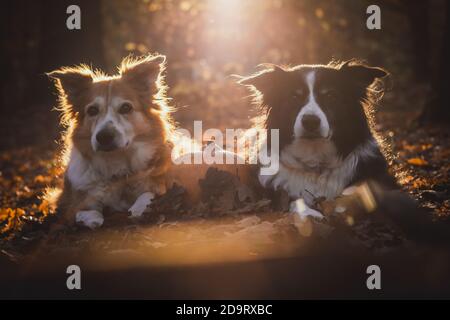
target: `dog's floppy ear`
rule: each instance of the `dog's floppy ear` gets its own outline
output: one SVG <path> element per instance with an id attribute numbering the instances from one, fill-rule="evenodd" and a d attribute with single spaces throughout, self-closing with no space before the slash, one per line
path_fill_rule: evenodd
<path id="1" fill-rule="evenodd" d="M 71 105 L 78 95 L 84 91 L 89 90 L 89 89 L 93 82 L 93 77 L 92 72 L 88 68 L 84 66 L 79 67 L 67 67 L 47 73 L 47 77 L 48 76 L 56 81 L 56 86 L 59 92 L 60 96 L 65 97 L 70 101 Z"/>
<path id="2" fill-rule="evenodd" d="M 350 79 L 354 79 L 357 83 L 357 84 L 361 86 L 366 87 L 370 86 L 375 80 L 383 78 L 388 75 L 387 71 L 381 68 L 377 67 L 370 67 L 360 63 L 356 62 L 353 60 L 349 60 L 343 64 L 340 68 L 341 71 L 345 72 L 346 76 Z"/>
<path id="3" fill-rule="evenodd" d="M 139 59 L 128 57 L 123 60 L 120 67 L 120 72 L 122 79 L 126 81 L 135 88 L 140 91 L 148 91 L 155 92 L 157 88 L 156 83 L 160 74 L 164 71 L 166 58 L 164 55 L 148 55 Z"/>
<path id="4" fill-rule="evenodd" d="M 285 72 L 282 68 L 276 65 L 272 64 L 261 64 L 266 68 L 252 75 L 246 77 L 238 76 L 234 76 L 238 79 L 237 83 L 245 86 L 250 87 L 251 90 L 255 89 L 262 93 L 266 93 L 277 83 L 277 79 Z"/>

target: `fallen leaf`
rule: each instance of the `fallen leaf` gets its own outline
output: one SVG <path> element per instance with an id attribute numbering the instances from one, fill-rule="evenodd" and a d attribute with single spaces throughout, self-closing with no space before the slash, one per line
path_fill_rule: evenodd
<path id="1" fill-rule="evenodd" d="M 428 162 L 425 160 L 421 158 L 412 158 L 407 160 L 407 162 L 410 164 L 418 166 L 424 166 L 428 165 Z"/>

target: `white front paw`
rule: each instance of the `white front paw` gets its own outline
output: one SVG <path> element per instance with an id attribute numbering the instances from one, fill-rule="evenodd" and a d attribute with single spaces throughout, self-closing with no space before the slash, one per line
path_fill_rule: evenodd
<path id="1" fill-rule="evenodd" d="M 319 211 L 309 208 L 306 204 L 303 199 L 297 199 L 296 201 L 292 201 L 290 204 L 290 211 L 298 214 L 302 220 L 307 219 L 305 218 L 309 216 L 321 219 L 324 217 Z"/>
<path id="2" fill-rule="evenodd" d="M 79 211 L 76 215 L 76 223 L 78 223 L 86 226 L 91 229 L 94 229 L 99 227 L 103 225 L 104 219 L 102 213 L 99 212 L 95 210 L 88 210 L 84 211 Z"/>
<path id="3" fill-rule="evenodd" d="M 152 199 L 154 199 L 154 194 L 150 192 L 145 192 L 139 196 L 135 202 L 130 208 L 128 211 L 131 213 L 131 218 L 137 218 L 141 217 L 143 213 L 151 203 Z"/>
<path id="4" fill-rule="evenodd" d="M 347 196 L 354 194 L 357 190 L 357 187 L 353 185 L 351 186 L 350 186 L 346 188 L 342 191 L 342 195 Z"/>

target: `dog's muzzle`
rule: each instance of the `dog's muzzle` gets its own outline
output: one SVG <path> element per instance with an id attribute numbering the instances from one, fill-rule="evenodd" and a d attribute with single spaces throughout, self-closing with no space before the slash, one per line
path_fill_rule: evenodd
<path id="1" fill-rule="evenodd" d="M 320 118 L 314 115 L 304 114 L 301 120 L 303 131 L 302 137 L 305 138 L 309 138 L 311 139 L 316 138 L 321 138 L 320 129 L 321 122 Z"/>
<path id="2" fill-rule="evenodd" d="M 118 148 L 116 141 L 117 131 L 112 128 L 108 127 L 99 131 L 96 135 L 97 147 L 98 151 L 112 151 Z"/>

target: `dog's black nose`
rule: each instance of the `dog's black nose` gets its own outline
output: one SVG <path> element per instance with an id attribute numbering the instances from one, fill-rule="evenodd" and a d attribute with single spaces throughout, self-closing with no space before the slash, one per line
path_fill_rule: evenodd
<path id="1" fill-rule="evenodd" d="M 313 115 L 309 115 L 307 114 L 302 116 L 302 124 L 305 130 L 308 131 L 317 131 L 320 125 L 320 120 L 317 116 Z"/>
<path id="2" fill-rule="evenodd" d="M 115 145 L 114 140 L 115 136 L 114 132 L 110 129 L 106 128 L 107 129 L 103 129 L 97 133 L 96 138 L 97 141 L 99 145 L 99 150 L 105 151 L 109 151 L 115 149 Z"/>

